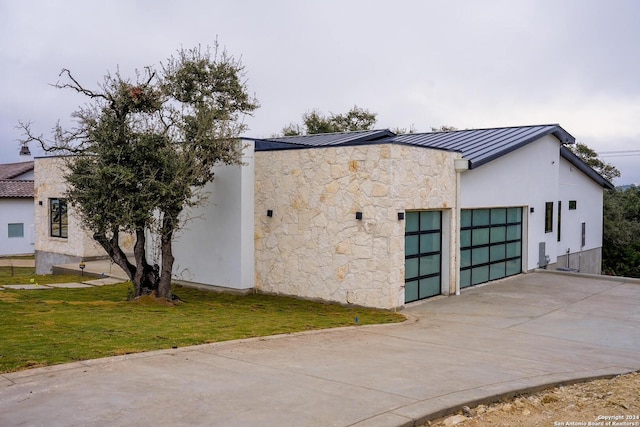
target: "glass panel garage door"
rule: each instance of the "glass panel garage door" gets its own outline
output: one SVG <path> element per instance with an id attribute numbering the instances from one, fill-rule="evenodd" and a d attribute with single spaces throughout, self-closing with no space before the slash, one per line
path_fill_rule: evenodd
<path id="1" fill-rule="evenodd" d="M 405 303 L 406 303 L 441 294 L 441 246 L 442 235 L 441 231 L 442 213 L 438 211 L 422 211 L 420 212 L 407 212 L 405 222 Z"/>
<path id="2" fill-rule="evenodd" d="M 521 273 L 522 266 L 522 208 L 518 207 L 511 208 L 475 209 L 466 209 L 461 211 L 461 222 L 460 243 L 461 249 L 460 272 L 460 287 L 463 288 Z"/>

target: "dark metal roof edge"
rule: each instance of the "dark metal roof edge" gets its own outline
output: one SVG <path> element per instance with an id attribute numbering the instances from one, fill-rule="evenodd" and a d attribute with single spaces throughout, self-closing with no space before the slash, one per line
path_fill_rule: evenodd
<path id="1" fill-rule="evenodd" d="M 338 147 L 360 145 L 366 145 L 375 143 L 379 140 L 393 138 L 396 134 L 386 128 L 381 130 L 342 132 L 319 134 L 304 135 L 287 137 L 254 139 L 246 138 L 242 139 L 253 140 L 256 144 L 256 151 L 269 151 L 295 149 L 318 148 Z M 320 145 L 304 144 L 282 141 L 282 139 L 291 138 L 291 139 L 303 137 L 311 139 L 315 136 L 337 135 L 346 134 L 362 133 L 359 137 L 344 142 L 324 144 Z"/>
<path id="2" fill-rule="evenodd" d="M 560 151 L 561 157 L 563 158 L 575 166 L 586 175 L 604 188 L 609 189 L 613 189 L 616 187 L 592 168 L 565 146 L 561 146 Z"/>

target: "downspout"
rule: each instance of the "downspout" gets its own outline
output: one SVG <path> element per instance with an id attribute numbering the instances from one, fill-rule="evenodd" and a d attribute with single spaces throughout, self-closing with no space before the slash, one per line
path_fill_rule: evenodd
<path id="1" fill-rule="evenodd" d="M 460 246 L 460 227 L 461 215 L 460 198 L 461 190 L 460 192 L 461 173 L 469 169 L 469 160 L 462 158 L 454 159 L 454 166 L 456 173 L 456 194 L 455 215 L 453 229 L 454 229 L 453 238 L 453 263 L 455 282 L 453 285 L 453 289 L 450 288 L 450 293 L 456 293 L 454 294 L 460 296 L 460 259 L 461 255 Z"/>

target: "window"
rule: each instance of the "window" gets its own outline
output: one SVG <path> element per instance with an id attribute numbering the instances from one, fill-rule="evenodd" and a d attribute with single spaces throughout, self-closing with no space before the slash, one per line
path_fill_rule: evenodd
<path id="1" fill-rule="evenodd" d="M 545 205 L 545 233 L 548 233 L 553 231 L 553 202 L 546 202 Z"/>
<path id="2" fill-rule="evenodd" d="M 68 238 L 68 226 L 67 203 L 65 199 L 50 199 L 50 236 L 55 237 Z"/>
<path id="3" fill-rule="evenodd" d="M 569 210 L 576 210 L 577 208 L 577 201 L 575 200 L 570 200 L 569 203 Z"/>
<path id="4" fill-rule="evenodd" d="M 22 223 L 9 223 L 8 226 L 8 238 L 20 238 L 24 237 L 24 224 Z"/>
<path id="5" fill-rule="evenodd" d="M 557 224 L 557 241 L 560 242 L 561 240 L 561 205 L 562 207 L 561 201 L 558 201 L 558 205 Z"/>

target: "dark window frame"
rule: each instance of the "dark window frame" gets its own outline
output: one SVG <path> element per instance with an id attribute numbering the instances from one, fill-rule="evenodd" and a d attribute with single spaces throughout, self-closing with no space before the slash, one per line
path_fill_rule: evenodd
<path id="1" fill-rule="evenodd" d="M 577 201 L 575 200 L 569 200 L 568 209 L 571 210 L 576 210 L 577 208 Z"/>
<path id="2" fill-rule="evenodd" d="M 562 205 L 561 201 L 558 201 L 557 223 L 557 241 L 560 242 L 561 240 L 561 227 L 562 221 L 561 223 L 562 217 L 561 219 L 562 214 L 561 213 L 562 209 Z"/>
<path id="3" fill-rule="evenodd" d="M 49 234 L 51 237 L 62 238 L 68 238 L 68 212 L 66 199 L 58 198 L 51 198 L 49 201 Z"/>
<path id="4" fill-rule="evenodd" d="M 546 202 L 545 205 L 545 233 L 549 233 L 553 232 L 553 202 Z"/>

